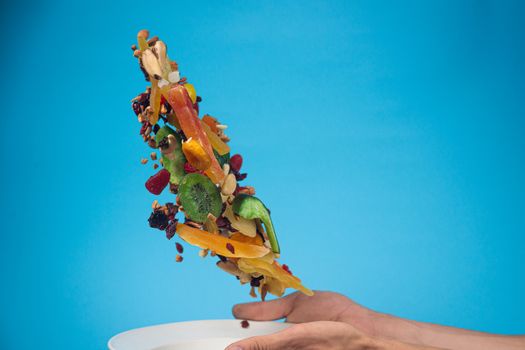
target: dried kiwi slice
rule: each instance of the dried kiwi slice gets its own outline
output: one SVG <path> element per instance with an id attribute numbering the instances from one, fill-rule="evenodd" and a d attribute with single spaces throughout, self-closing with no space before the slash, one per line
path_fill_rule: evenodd
<path id="1" fill-rule="evenodd" d="M 280 250 L 276 235 L 269 211 L 259 198 L 245 194 L 238 194 L 235 198 L 232 204 L 232 207 L 235 214 L 246 219 L 260 219 L 264 225 L 271 245 L 272 251 L 275 253 L 280 253 Z"/>
<path id="2" fill-rule="evenodd" d="M 196 222 L 202 223 L 205 222 L 208 215 L 210 213 L 216 217 L 219 217 L 222 211 L 222 202 L 219 190 L 208 177 L 197 173 L 193 173 L 185 176 L 180 183 L 179 188 L 179 193 L 180 201 L 187 217 Z"/>
<path id="3" fill-rule="evenodd" d="M 161 141 L 170 134 L 174 136 L 177 142 L 176 147 L 171 155 L 162 155 L 162 161 L 165 169 L 170 172 L 170 182 L 176 185 L 181 181 L 185 174 L 184 167 L 186 160 L 181 148 L 181 138 L 179 134 L 168 126 L 166 125 L 159 129 L 155 137 L 157 145 L 158 146 L 160 141 Z"/>

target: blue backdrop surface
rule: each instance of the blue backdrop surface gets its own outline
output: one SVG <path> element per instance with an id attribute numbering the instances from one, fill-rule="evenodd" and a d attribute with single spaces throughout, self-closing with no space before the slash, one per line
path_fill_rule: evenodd
<path id="1" fill-rule="evenodd" d="M 232 304 L 249 300 L 248 292 L 187 246 L 184 264 L 174 263 L 175 245 L 146 225 L 152 197 L 142 185 L 153 170 L 138 161 L 150 153 L 138 136 L 138 125 L 128 102 L 146 86 L 130 48 L 139 29 L 147 28 L 164 39 L 181 68 L 203 98 L 201 109 L 228 124 L 233 149 L 244 156 L 248 180 L 271 209 L 281 241 L 284 261 L 312 288 L 339 291 L 372 308 L 409 318 L 492 332 L 525 333 L 525 265 L 523 256 L 525 241 L 524 34 L 522 2 L 480 1 L 393 2 L 179 1 L 24 1 L 2 6 L 1 94 L 3 98 L 1 152 L 0 348 L 5 349 L 102 349 L 110 336 L 126 329 L 165 322 L 229 317 Z"/>

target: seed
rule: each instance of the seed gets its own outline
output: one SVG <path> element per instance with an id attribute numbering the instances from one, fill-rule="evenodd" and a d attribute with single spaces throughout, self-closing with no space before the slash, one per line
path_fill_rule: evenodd
<path id="1" fill-rule="evenodd" d="M 177 254 L 175 258 L 175 261 L 179 263 L 183 261 L 183 257 L 181 255 Z"/>
<path id="2" fill-rule="evenodd" d="M 199 256 L 202 258 L 206 257 L 208 254 L 209 250 L 207 249 L 203 249 L 199 251 Z"/>
<path id="3" fill-rule="evenodd" d="M 221 130 L 223 130 L 227 129 L 227 125 L 219 124 L 217 124 L 216 127 Z"/>
<path id="4" fill-rule="evenodd" d="M 246 320 L 242 320 L 241 323 L 241 327 L 244 328 L 248 328 L 250 325 L 248 321 Z"/>
<path id="5" fill-rule="evenodd" d="M 146 164 L 148 161 L 148 159 L 144 158 L 141 159 L 141 164 Z"/>
<path id="6" fill-rule="evenodd" d="M 234 246 L 230 243 L 228 243 L 227 242 L 226 247 L 232 254 L 235 254 L 235 250 Z"/>
<path id="7" fill-rule="evenodd" d="M 210 256 L 215 257 L 217 255 L 215 251 L 211 251 Z"/>
<path id="8" fill-rule="evenodd" d="M 156 152 L 152 152 L 150 155 L 150 157 L 153 161 L 157 160 L 157 156 Z"/>
<path id="9" fill-rule="evenodd" d="M 153 163 L 153 169 L 156 170 L 159 166 L 159 165 L 155 163 L 154 165 Z"/>
<path id="10" fill-rule="evenodd" d="M 176 242 L 176 249 L 178 253 L 182 254 L 184 249 L 182 245 L 180 243 Z"/>

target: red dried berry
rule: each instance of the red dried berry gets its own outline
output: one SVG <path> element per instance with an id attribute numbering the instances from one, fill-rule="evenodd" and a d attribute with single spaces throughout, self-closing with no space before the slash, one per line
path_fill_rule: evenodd
<path id="1" fill-rule="evenodd" d="M 284 270 L 291 275 L 293 275 L 291 271 L 287 265 L 285 264 L 282 265 L 283 270 Z"/>
<path id="2" fill-rule="evenodd" d="M 230 166 L 233 172 L 239 172 L 242 166 L 243 160 L 242 156 L 238 154 L 234 154 L 230 159 Z"/>
<path id="3" fill-rule="evenodd" d="M 169 182 L 170 177 L 170 173 L 166 169 L 162 169 L 154 175 L 152 176 L 146 181 L 145 186 L 150 193 L 157 195 L 159 195 L 168 184 Z"/>
<path id="4" fill-rule="evenodd" d="M 248 321 L 246 320 L 242 320 L 241 323 L 241 327 L 244 328 L 248 328 L 250 325 Z"/>
<path id="5" fill-rule="evenodd" d="M 186 162 L 184 165 L 184 171 L 187 173 L 192 173 L 196 172 L 196 169 L 194 168 L 193 167 L 189 162 Z"/>
<path id="6" fill-rule="evenodd" d="M 230 243 L 228 243 L 227 242 L 226 247 L 232 254 L 235 254 L 235 250 L 234 246 Z"/>
<path id="7" fill-rule="evenodd" d="M 149 122 L 145 121 L 142 124 L 140 131 L 140 135 L 144 135 L 147 129 L 150 125 Z"/>
<path id="8" fill-rule="evenodd" d="M 183 246 L 181 244 L 177 242 L 176 245 L 176 249 L 178 253 L 182 254 L 184 250 Z"/>

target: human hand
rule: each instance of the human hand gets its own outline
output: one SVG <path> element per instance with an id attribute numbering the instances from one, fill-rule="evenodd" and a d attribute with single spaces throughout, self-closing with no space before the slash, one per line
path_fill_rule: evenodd
<path id="1" fill-rule="evenodd" d="M 374 320 L 377 316 L 377 313 L 358 304 L 343 295 L 332 292 L 328 292 L 316 291 L 313 296 L 308 296 L 297 292 L 289 295 L 283 298 L 265 302 L 258 302 L 236 305 L 233 309 L 234 316 L 239 319 L 262 320 L 274 320 L 286 318 L 286 322 L 293 323 L 301 323 L 319 321 L 328 321 L 343 322 L 368 335 L 374 335 Z"/>
<path id="2" fill-rule="evenodd" d="M 293 293 L 283 298 L 265 302 L 258 302 L 236 305 L 233 309 L 233 313 L 236 318 L 262 321 L 286 318 L 287 322 L 296 324 L 278 333 L 245 339 L 230 345 L 226 350 L 267 350 L 290 349 L 328 349 L 332 350 L 341 349 L 353 350 L 364 349 L 416 349 L 413 346 L 379 339 L 372 336 L 374 312 L 357 304 L 348 298 L 340 294 L 331 292 L 316 292 L 314 296 L 309 297 L 300 293 Z"/>
<path id="3" fill-rule="evenodd" d="M 376 349 L 386 349 L 382 341 L 375 340 L 365 335 L 358 331 L 350 325 L 342 322 L 324 321 L 318 321 L 299 324 L 296 324 L 291 327 L 277 333 L 268 335 L 248 338 L 227 346 L 226 350 L 292 350 L 296 349 L 309 350 L 317 350 L 321 349 L 332 350 L 353 350 Z"/>

